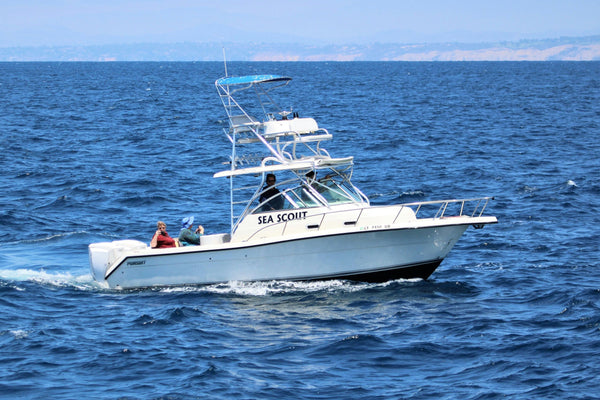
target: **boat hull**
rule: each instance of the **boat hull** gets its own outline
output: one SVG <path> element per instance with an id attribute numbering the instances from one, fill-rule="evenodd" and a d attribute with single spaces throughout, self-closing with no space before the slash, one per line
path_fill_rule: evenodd
<path id="1" fill-rule="evenodd" d="M 138 288 L 142 287 L 210 284 L 231 281 L 310 280 L 343 279 L 378 282 L 402 278 L 406 279 L 415 278 L 427 279 L 439 265 L 469 225 L 451 225 L 423 228 L 389 229 L 351 232 L 293 238 L 271 242 L 249 243 L 224 243 L 219 245 L 177 249 L 151 250 L 132 255 L 126 255 L 109 268 L 104 278 L 111 288 Z"/>

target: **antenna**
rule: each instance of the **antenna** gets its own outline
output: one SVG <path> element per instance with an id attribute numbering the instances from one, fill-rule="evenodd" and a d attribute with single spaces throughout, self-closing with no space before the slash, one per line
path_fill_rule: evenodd
<path id="1" fill-rule="evenodd" d="M 225 51 L 225 47 L 222 48 L 223 52 L 224 65 L 225 71 L 225 77 L 229 76 L 228 75 L 227 71 L 227 67 Z"/>

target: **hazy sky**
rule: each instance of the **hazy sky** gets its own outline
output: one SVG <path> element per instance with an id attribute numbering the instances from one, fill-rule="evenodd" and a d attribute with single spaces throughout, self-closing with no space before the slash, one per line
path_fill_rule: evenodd
<path id="1" fill-rule="evenodd" d="M 0 47 L 39 45 L 72 45 L 153 42 L 248 42 L 292 42 L 322 44 L 385 42 L 435 42 L 458 41 L 467 42 L 512 40 L 600 34 L 600 0 L 345 0 L 164 0 L 0 0 Z"/>

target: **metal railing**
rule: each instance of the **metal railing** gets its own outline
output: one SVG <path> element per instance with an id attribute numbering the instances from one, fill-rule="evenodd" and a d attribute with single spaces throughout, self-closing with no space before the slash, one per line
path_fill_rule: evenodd
<path id="1" fill-rule="evenodd" d="M 454 217 L 461 217 L 465 216 L 476 217 L 481 217 L 490 200 L 494 200 L 494 197 L 481 197 L 483 198 L 461 199 L 443 200 L 408 203 L 400 204 L 403 206 L 416 207 L 415 214 L 416 217 L 424 206 L 432 206 L 439 205 L 433 217 L 435 219 Z M 460 207 L 458 212 L 448 216 L 448 208 L 454 205 Z"/>

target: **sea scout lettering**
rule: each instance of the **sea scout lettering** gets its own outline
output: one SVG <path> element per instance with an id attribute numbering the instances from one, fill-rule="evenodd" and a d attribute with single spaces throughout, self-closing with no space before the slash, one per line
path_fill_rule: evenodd
<path id="1" fill-rule="evenodd" d="M 284 213 L 273 215 L 274 214 L 259 216 L 258 219 L 258 224 L 264 224 L 278 222 L 283 222 L 290 221 L 298 219 L 305 219 L 308 211 L 295 211 L 293 212 Z"/>

